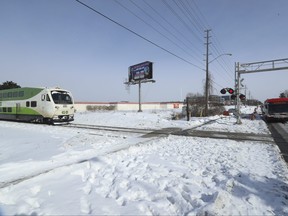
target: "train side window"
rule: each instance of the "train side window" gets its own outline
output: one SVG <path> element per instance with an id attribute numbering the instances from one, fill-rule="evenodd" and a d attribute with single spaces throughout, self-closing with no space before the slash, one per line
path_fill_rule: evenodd
<path id="1" fill-rule="evenodd" d="M 51 101 L 49 95 L 47 93 L 46 97 L 46 101 Z"/>
<path id="2" fill-rule="evenodd" d="M 0 93 L 0 98 L 2 98 L 2 93 Z"/>
<path id="3" fill-rule="evenodd" d="M 12 92 L 8 92 L 8 98 L 11 98 L 12 96 Z"/>
<path id="4" fill-rule="evenodd" d="M 28 101 L 26 101 L 26 107 L 30 107 L 30 102 Z"/>
<path id="5" fill-rule="evenodd" d="M 41 100 L 44 101 L 45 101 L 45 94 L 42 94 L 41 96 Z"/>
<path id="6" fill-rule="evenodd" d="M 3 107 L 3 112 L 7 112 L 7 108 L 5 107 Z"/>
<path id="7" fill-rule="evenodd" d="M 19 91 L 18 95 L 19 97 L 23 97 L 24 95 L 24 91 Z"/>
<path id="8" fill-rule="evenodd" d="M 3 108 L 0 108 L 0 112 L 3 112 L 2 109 Z"/>
<path id="9" fill-rule="evenodd" d="M 8 112 L 12 112 L 12 107 L 9 107 L 7 108 Z"/>
<path id="10" fill-rule="evenodd" d="M 18 92 L 13 92 L 13 97 L 18 97 Z"/>
<path id="11" fill-rule="evenodd" d="M 31 107 L 37 107 L 37 101 L 31 101 Z"/>
<path id="12" fill-rule="evenodd" d="M 3 98 L 7 98 L 8 94 L 7 93 L 3 93 Z"/>

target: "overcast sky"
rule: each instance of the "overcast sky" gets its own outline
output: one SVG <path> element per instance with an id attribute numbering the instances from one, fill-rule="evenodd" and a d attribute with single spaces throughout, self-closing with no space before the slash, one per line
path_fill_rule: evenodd
<path id="1" fill-rule="evenodd" d="M 153 78 L 157 83 L 142 84 L 142 101 L 166 101 L 183 100 L 187 93 L 203 93 L 203 83 L 205 79 L 205 30 L 210 29 L 209 48 L 209 68 L 214 80 L 214 94 L 219 94 L 222 87 L 234 87 L 235 62 L 245 63 L 288 58 L 287 50 L 288 46 L 287 40 L 288 0 L 282 0 L 130 0 L 80 0 L 105 16 L 106 18 L 91 10 L 74 0 L 0 0 L 0 59 L 1 83 L 10 80 L 16 82 L 23 87 L 30 86 L 38 86 L 50 87 L 57 86 L 70 90 L 73 94 L 76 101 L 138 101 L 138 86 L 130 86 L 130 92 L 125 89 L 124 83 L 128 76 L 128 67 L 145 61 L 153 61 Z M 247 86 L 246 95 L 262 101 L 267 98 L 278 97 L 280 93 L 287 89 L 288 71 L 284 70 L 253 74 L 243 75 L 244 82 Z M 130 31 L 110 21 L 107 17 L 130 30 Z M 230 52 L 232 56 L 217 56 Z M 130 32 L 135 32 L 138 36 Z"/>

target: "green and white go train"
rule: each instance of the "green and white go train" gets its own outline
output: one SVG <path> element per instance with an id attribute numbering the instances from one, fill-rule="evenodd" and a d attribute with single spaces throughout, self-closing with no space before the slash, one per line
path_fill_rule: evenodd
<path id="1" fill-rule="evenodd" d="M 5 120 L 10 120 L 32 122 L 47 123 L 51 124 L 59 122 L 69 122 L 74 120 L 75 109 L 72 96 L 70 92 L 66 90 L 59 88 L 38 88 L 24 87 L 22 88 L 8 89 L 4 90 L 0 90 L 0 119 Z"/>

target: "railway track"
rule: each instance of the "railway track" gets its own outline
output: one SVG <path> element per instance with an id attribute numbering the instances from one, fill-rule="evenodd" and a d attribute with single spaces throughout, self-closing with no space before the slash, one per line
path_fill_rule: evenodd
<path id="1" fill-rule="evenodd" d="M 108 131 L 115 132 L 124 132 L 131 133 L 144 134 L 151 133 L 156 130 L 155 129 L 151 129 L 135 128 L 124 127 L 112 126 L 95 125 L 83 124 L 77 124 L 72 123 L 65 125 L 61 125 L 62 127 L 75 128 L 85 129 L 96 130 Z"/>
<path id="2" fill-rule="evenodd" d="M 117 126 L 112 126 L 96 125 L 86 124 L 82 124 L 68 123 L 70 124 L 61 125 L 61 124 L 57 126 L 59 126 L 71 128 L 75 128 L 86 129 L 103 131 L 118 132 L 122 133 L 124 132 L 129 133 L 133 133 L 147 135 L 149 136 L 149 134 L 154 135 L 167 135 L 172 134 L 177 135 L 177 133 L 182 133 L 180 132 L 185 130 L 186 129 L 174 128 L 158 128 L 160 129 L 153 128 L 155 129 L 149 128 L 133 128 Z M 193 130 L 204 125 L 210 124 L 220 119 L 222 117 L 215 119 L 207 121 L 202 124 L 195 126 L 189 129 Z"/>
<path id="3" fill-rule="evenodd" d="M 150 128 L 134 128 L 114 126 L 93 125 L 83 124 L 77 124 L 71 123 L 67 125 L 62 125 L 65 127 L 85 129 L 92 130 L 115 132 L 124 133 L 133 133 L 140 134 L 144 138 L 158 137 L 162 137 L 170 135 L 181 136 L 200 137 L 204 138 L 225 139 L 240 141 L 261 141 L 265 143 L 269 143 L 273 142 L 273 138 L 269 135 L 246 133 L 229 132 L 213 131 L 198 130 L 196 129 L 202 126 L 212 123 L 222 118 L 218 118 L 213 120 L 210 120 L 194 127 L 186 129 L 174 127 L 154 129 Z"/>

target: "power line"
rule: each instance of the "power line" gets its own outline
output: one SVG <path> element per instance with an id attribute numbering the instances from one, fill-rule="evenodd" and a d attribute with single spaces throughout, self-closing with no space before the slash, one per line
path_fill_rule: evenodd
<path id="1" fill-rule="evenodd" d="M 186 0 L 187 5 L 188 5 L 187 8 L 190 8 L 191 11 L 193 11 L 194 16 L 198 25 L 203 27 L 205 29 L 211 29 L 204 15 L 196 3 L 195 0 Z M 217 61 L 226 74 L 228 75 L 229 79 L 234 80 L 234 79 L 231 74 L 231 66 L 229 65 L 234 65 L 230 62 L 232 61 L 227 61 L 230 63 L 228 64 L 226 60 L 230 60 L 228 59 L 221 58 L 221 60 L 219 59 L 217 59 Z M 216 55 L 220 55 L 223 53 L 225 53 L 221 47 L 220 43 L 215 34 L 213 34 L 213 41 L 216 43 L 212 43 L 212 48 L 214 52 L 215 50 Z"/>
<path id="2" fill-rule="evenodd" d="M 176 8 L 172 6 L 167 2 L 165 0 L 161 0 L 161 1 L 172 13 L 186 29 L 199 41 L 202 42 L 202 39 L 196 34 L 195 33 L 187 22 L 185 22 L 185 21 L 177 12 L 174 8 Z M 177 3 L 175 1 L 174 4 L 175 4 L 177 8 L 181 10 L 181 9 Z"/>
<path id="3" fill-rule="evenodd" d="M 204 29 L 200 27 L 202 26 L 200 25 L 198 20 L 194 15 L 188 8 L 186 4 L 185 6 L 185 3 L 181 1 L 177 0 L 177 1 L 174 0 L 174 3 L 178 6 L 181 11 L 181 13 L 186 14 L 186 16 L 187 20 L 191 23 L 200 34 L 202 34 L 203 30 Z M 181 8 L 180 6 L 181 4 Z"/>
<path id="4" fill-rule="evenodd" d="M 159 13 L 159 10 L 157 10 L 153 7 L 145 0 L 142 1 L 159 17 L 169 26 L 166 27 L 158 21 L 160 19 L 153 18 L 151 17 L 151 13 L 149 13 L 149 17 L 155 21 L 157 23 L 171 35 L 178 41 L 182 43 L 188 50 L 189 48 L 189 47 L 188 43 L 193 46 L 193 51 L 194 50 L 198 50 L 201 54 L 203 52 L 196 47 L 194 47 L 195 44 L 192 44 L 190 39 L 187 38 L 187 34 L 185 34 L 180 30 L 176 28 L 179 25 L 172 25 L 171 21 L 169 21 L 165 18 L 168 16 L 165 17 Z M 179 38 L 176 34 L 180 35 L 182 39 Z M 196 56 L 195 56 L 194 58 L 200 58 Z M 175 32 L 174 34 L 172 31 L 172 30 Z M 196 59 L 198 60 L 196 61 L 202 61 L 200 60 Z M 167 29 L 170 28 L 171 30 Z M 184 40 L 184 41 L 182 40 L 183 38 Z M 167 11 L 169 10 L 164 10 Z"/>
<path id="5" fill-rule="evenodd" d="M 142 18 L 136 13 L 132 10 L 125 6 L 121 3 L 118 1 L 114 1 L 118 4 L 123 8 L 132 14 L 139 19 L 148 26 L 158 33 L 163 37 L 165 38 L 173 44 L 184 52 L 188 55 L 192 57 L 194 57 L 187 51 L 188 47 L 185 49 L 179 45 L 167 36 L 167 34 L 165 34 L 160 31 L 155 27 L 152 25 L 147 21 Z M 165 28 L 159 22 L 148 14 L 145 10 L 141 10 L 140 6 L 138 6 L 135 2 L 131 1 L 130 1 L 131 3 L 148 16 L 155 22 L 163 28 Z"/>
<path id="6" fill-rule="evenodd" d="M 133 34 L 148 42 L 153 45 L 174 56 L 183 61 L 193 66 L 198 68 L 199 69 L 203 70 L 202 68 L 183 58 L 176 54 L 175 54 L 159 45 L 148 39 L 134 31 L 123 25 L 109 17 L 100 12 L 95 9 L 84 3 L 79 0 L 77 0 L 75 1 L 81 4 L 89 9 L 105 18 L 117 25 L 123 28 Z"/>

